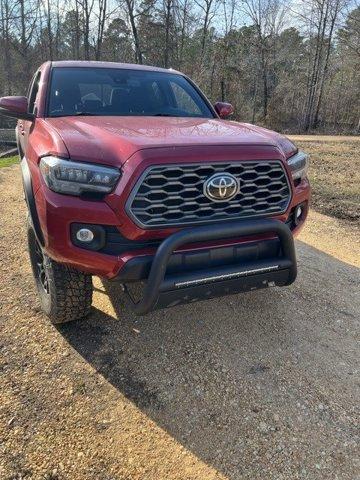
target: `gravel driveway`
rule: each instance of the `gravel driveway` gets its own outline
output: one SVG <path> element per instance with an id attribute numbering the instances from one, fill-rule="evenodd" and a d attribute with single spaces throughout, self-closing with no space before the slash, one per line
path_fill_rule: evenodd
<path id="1" fill-rule="evenodd" d="M 0 302 L 1 321 L 0 380 L 0 479 L 132 480 L 291 479 L 359 479 L 359 355 L 360 269 L 342 261 L 354 247 L 350 232 L 334 226 L 337 234 L 329 235 L 313 218 L 312 235 L 335 251 L 338 258 L 298 241 L 299 275 L 297 282 L 289 288 L 272 289 L 184 306 L 136 319 L 127 307 L 118 289 L 97 279 L 93 311 L 88 320 L 54 328 L 39 311 L 27 259 L 24 223 L 25 214 L 18 166 L 0 171 L 0 235 L 1 261 Z"/>

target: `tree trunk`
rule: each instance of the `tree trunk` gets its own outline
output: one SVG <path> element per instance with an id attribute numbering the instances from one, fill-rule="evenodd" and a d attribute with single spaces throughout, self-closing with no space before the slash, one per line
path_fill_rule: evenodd
<path id="1" fill-rule="evenodd" d="M 225 85 L 225 81 L 223 78 L 220 83 L 221 85 L 221 101 L 224 102 L 225 102 L 226 95 L 225 92 L 226 88 Z"/>
<path id="2" fill-rule="evenodd" d="M 181 20 L 181 25 L 180 46 L 178 59 L 178 63 L 179 63 L 178 67 L 180 70 L 183 63 L 184 49 L 186 33 L 187 17 L 187 8 L 188 0 L 184 0 L 183 11 L 182 9 L 183 13 Z"/>
<path id="3" fill-rule="evenodd" d="M 309 131 L 314 125 L 315 105 L 316 96 L 318 95 L 318 84 L 323 53 L 323 48 L 325 35 L 329 12 L 330 0 L 323 0 L 317 4 L 320 5 L 320 19 L 317 27 L 316 50 L 315 52 L 311 77 L 309 94 L 307 99 L 304 126 L 305 131 Z"/>
<path id="4" fill-rule="evenodd" d="M 28 39 L 26 33 L 26 20 L 27 22 L 25 11 L 25 0 L 20 0 L 20 10 L 21 32 L 20 53 L 24 61 L 23 65 L 24 67 L 24 74 L 27 83 L 29 82 L 31 77 L 30 66 L 30 61 L 28 53 Z"/>
<path id="5" fill-rule="evenodd" d="M 164 58 L 164 66 L 165 68 L 169 68 L 170 45 L 170 30 L 171 16 L 172 0 L 166 0 L 165 22 L 165 37 Z"/>
<path id="6" fill-rule="evenodd" d="M 265 47 L 263 44 L 261 47 L 261 60 L 262 72 L 263 94 L 263 120 L 266 121 L 268 112 L 268 80 L 267 67 L 267 63 L 265 57 Z"/>
<path id="7" fill-rule="evenodd" d="M 338 4 L 337 2 L 334 13 L 331 20 L 330 30 L 329 32 L 327 44 L 326 55 L 323 69 L 320 82 L 318 97 L 313 121 L 312 125 L 313 129 L 317 127 L 319 120 L 319 116 L 320 110 L 323 94 L 325 81 L 328 69 L 331 46 L 334 28 L 338 13 L 339 2 Z"/>
<path id="8" fill-rule="evenodd" d="M 201 62 L 203 58 L 205 50 L 207 36 L 208 24 L 209 10 L 207 7 L 205 14 L 204 22 L 202 31 L 201 50 Z"/>
<path id="9" fill-rule="evenodd" d="M 80 30 L 80 24 L 79 5 L 78 0 L 76 0 L 75 3 L 75 16 L 76 20 L 75 35 L 75 54 L 76 60 L 80 60 L 80 41 L 81 37 Z"/>
<path id="10" fill-rule="evenodd" d="M 84 21 L 84 56 L 85 60 L 90 60 L 90 43 L 89 39 L 90 31 L 90 14 L 89 9 L 88 0 L 85 0 L 84 3 L 83 7 Z"/>
<path id="11" fill-rule="evenodd" d="M 101 50 L 103 41 L 105 26 L 106 17 L 107 9 L 107 0 L 99 0 L 99 15 L 98 28 L 96 45 L 95 58 L 96 60 L 100 60 L 101 56 Z"/>
<path id="12" fill-rule="evenodd" d="M 53 58 L 53 43 L 52 28 L 51 15 L 51 11 L 50 0 L 47 0 L 47 24 L 49 47 L 49 58 L 52 62 Z"/>
<path id="13" fill-rule="evenodd" d="M 4 48 L 4 62 L 5 84 L 4 92 L 7 96 L 12 94 L 12 84 L 13 80 L 12 73 L 12 64 L 10 56 L 10 47 L 9 24 L 10 18 L 9 5 L 8 0 L 1 0 L 0 4 L 1 8 L 1 23 L 3 40 Z"/>
<path id="14" fill-rule="evenodd" d="M 252 118 L 251 123 L 255 124 L 256 108 L 257 95 L 258 89 L 258 81 L 256 77 L 254 93 L 252 103 L 253 103 L 252 114 Z"/>
<path id="15" fill-rule="evenodd" d="M 143 62 L 143 56 L 141 48 L 140 43 L 138 32 L 136 24 L 135 19 L 134 5 L 131 0 L 126 0 L 126 4 L 128 9 L 128 13 L 132 31 L 135 47 L 135 59 L 136 63 L 142 64 Z"/>

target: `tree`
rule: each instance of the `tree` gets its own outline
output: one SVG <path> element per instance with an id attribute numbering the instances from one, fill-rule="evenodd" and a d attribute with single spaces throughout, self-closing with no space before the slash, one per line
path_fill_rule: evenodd
<path id="1" fill-rule="evenodd" d="M 318 125 L 320 108 L 322 103 L 326 77 L 328 70 L 333 37 L 337 20 L 340 13 L 346 4 L 346 0 L 307 0 L 306 6 L 305 3 L 301 16 L 307 24 L 310 38 L 310 44 L 314 45 L 309 51 L 309 65 L 307 91 L 303 120 L 303 127 L 305 131 L 314 128 Z"/>
<path id="2" fill-rule="evenodd" d="M 274 40 L 281 29 L 283 25 L 285 11 L 285 7 L 280 0 L 242 0 L 243 8 L 244 13 L 249 17 L 256 31 L 256 46 L 258 53 L 260 70 L 260 74 L 262 79 L 262 92 L 263 120 L 266 121 L 268 113 L 268 106 L 270 93 L 269 88 L 269 74 L 271 58 L 274 54 L 275 45 Z"/>
<path id="3" fill-rule="evenodd" d="M 212 21 L 216 13 L 218 5 L 218 0 L 195 0 L 195 2 L 200 9 L 202 10 L 203 14 L 201 34 L 201 41 L 200 58 L 203 59 L 204 57 L 205 50 L 209 29 Z"/>
<path id="4" fill-rule="evenodd" d="M 115 3 L 107 0 L 0 0 L 0 94 L 25 94 L 32 74 L 37 66 L 45 60 L 72 59 L 89 59 L 144 63 L 180 69 L 195 80 L 212 101 L 225 100 L 235 104 L 236 118 L 246 121 L 259 123 L 276 129 L 296 132 L 312 130 L 335 132 L 360 132 L 360 7 L 348 11 L 350 0 L 301 0 L 290 5 L 283 0 L 119 0 Z"/>

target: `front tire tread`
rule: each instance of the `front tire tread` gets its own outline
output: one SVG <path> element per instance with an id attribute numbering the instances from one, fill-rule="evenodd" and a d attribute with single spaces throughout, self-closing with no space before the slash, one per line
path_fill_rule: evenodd
<path id="1" fill-rule="evenodd" d="M 92 276 L 65 265 L 59 263 L 55 261 L 48 256 L 43 251 L 36 238 L 35 233 L 30 221 L 28 219 L 28 243 L 30 259 L 41 306 L 42 310 L 47 314 L 53 324 L 60 324 L 83 318 L 88 314 L 91 308 L 93 288 L 92 283 Z M 44 271 L 45 270 L 47 282 L 45 289 L 39 275 L 39 260 L 41 260 Z"/>

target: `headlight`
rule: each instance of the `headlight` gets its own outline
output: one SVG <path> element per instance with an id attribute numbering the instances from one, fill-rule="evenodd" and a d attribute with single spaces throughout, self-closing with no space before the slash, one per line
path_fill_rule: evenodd
<path id="1" fill-rule="evenodd" d="M 43 177 L 48 187 L 52 190 L 59 193 L 75 195 L 80 195 L 85 192 L 89 192 L 108 193 L 112 191 L 120 176 L 120 172 L 118 169 L 104 166 L 71 161 L 51 156 L 41 158 L 40 169 Z"/>
<path id="2" fill-rule="evenodd" d="M 305 153 L 301 151 L 299 151 L 299 152 L 289 158 L 287 161 L 291 171 L 293 180 L 299 179 L 303 179 L 306 175 L 308 170 L 309 160 L 309 156 Z"/>

